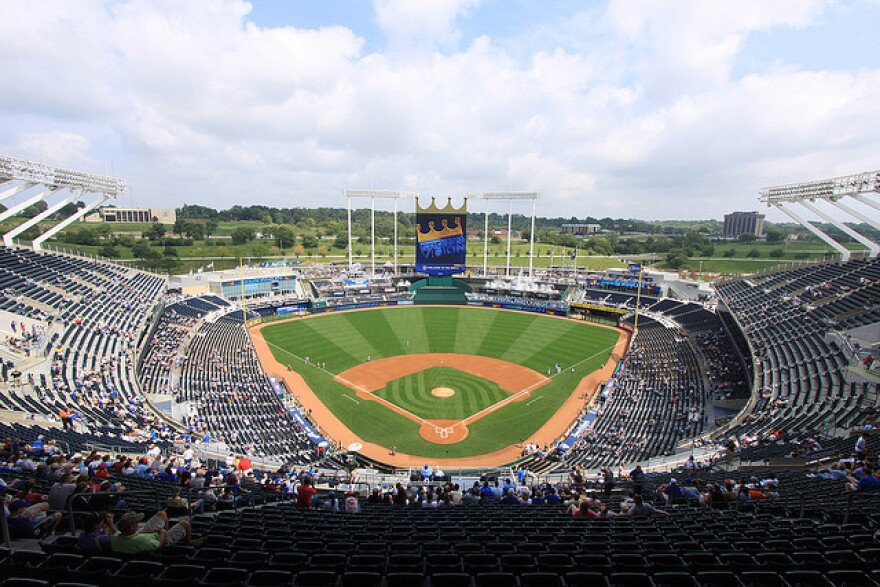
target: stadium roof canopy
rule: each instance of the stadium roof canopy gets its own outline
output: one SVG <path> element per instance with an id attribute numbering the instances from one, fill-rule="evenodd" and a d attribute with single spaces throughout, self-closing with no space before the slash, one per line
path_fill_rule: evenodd
<path id="1" fill-rule="evenodd" d="M 841 253 L 843 262 L 849 260 L 851 253 L 846 247 L 791 208 L 793 204 L 798 204 L 868 248 L 870 256 L 875 257 L 880 253 L 880 245 L 815 205 L 817 200 L 823 201 L 843 212 L 849 222 L 852 218 L 880 231 L 880 222 L 876 214 L 869 215 L 852 207 L 852 200 L 876 211 L 880 211 L 880 201 L 875 197 L 880 191 L 880 170 L 876 170 L 852 175 L 765 188 L 760 191 L 760 199 L 769 206 L 773 206 L 806 228 Z"/>
<path id="2" fill-rule="evenodd" d="M 74 170 L 8 156 L 0 154 L 0 202 L 23 193 L 24 199 L 0 213 L 0 222 L 41 201 L 47 201 L 62 193 L 61 198 L 45 210 L 3 235 L 4 246 L 13 246 L 16 237 L 62 209 L 65 205 L 78 201 L 90 193 L 98 194 L 96 198 L 77 211 L 34 239 L 32 243 L 34 250 L 40 250 L 42 243 L 108 200 L 126 191 L 128 185 L 122 179 Z"/>

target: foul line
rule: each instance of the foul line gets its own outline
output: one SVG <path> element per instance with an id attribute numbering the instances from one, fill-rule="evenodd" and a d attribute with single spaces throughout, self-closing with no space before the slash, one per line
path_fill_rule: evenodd
<path id="1" fill-rule="evenodd" d="M 544 398 L 544 396 L 539 396 L 531 400 L 526 403 L 527 406 L 531 404 Z"/>
<path id="2" fill-rule="evenodd" d="M 451 426 L 455 426 L 460 424 L 464 426 L 486 413 L 490 413 L 495 410 L 513 401 L 515 401 L 520 397 L 529 393 L 535 388 L 543 385 L 549 380 L 562 374 L 561 372 L 550 377 L 531 385 L 508 397 L 486 408 L 459 421 Z M 607 347 L 576 363 L 569 368 L 575 367 L 600 355 L 609 350 L 613 350 L 617 344 L 617 340 L 613 345 Z"/>
<path id="3" fill-rule="evenodd" d="M 342 398 L 343 397 L 359 405 L 360 402 L 350 396 L 343 394 Z"/>

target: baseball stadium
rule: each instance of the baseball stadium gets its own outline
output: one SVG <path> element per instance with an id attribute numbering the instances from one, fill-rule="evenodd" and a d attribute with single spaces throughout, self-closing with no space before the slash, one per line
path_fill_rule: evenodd
<path id="1" fill-rule="evenodd" d="M 2 221 L 61 190 L 95 196 L 72 215 L 50 225 L 65 199 L 7 229 L 0 253 L 0 326 L 5 334 L 0 395 L 4 492 L 2 585 L 105 585 L 121 581 L 183 585 L 512 585 L 876 585 L 880 512 L 872 461 L 880 445 L 874 427 L 880 390 L 875 359 L 880 335 L 880 246 L 867 238 L 858 252 L 835 241 L 837 256 L 708 282 L 651 266 L 652 259 L 624 257 L 606 270 L 578 267 L 578 251 L 548 260 L 536 252 L 535 230 L 516 244 L 526 256 L 512 254 L 513 230 L 489 262 L 490 212 L 495 205 L 531 204 L 533 228 L 541 195 L 536 192 L 490 192 L 427 202 L 415 192 L 345 189 L 349 235 L 340 260 L 250 262 L 171 275 L 53 245 L 69 226 L 126 190 L 123 179 L 4 156 L 0 160 L 0 196 L 37 193 L 0 213 Z M 785 211 L 809 199 L 877 199 L 880 172 L 765 188 L 760 201 Z M 377 259 L 375 225 L 368 254 L 355 252 L 352 214 L 365 198 L 374 223 L 376 201 L 394 200 L 394 214 L 412 214 L 413 234 L 393 234 L 393 256 Z M 41 222 L 40 232 L 26 244 L 16 238 Z M 481 234 L 471 235 L 467 222 L 483 224 Z M 400 256 L 399 237 L 414 243 Z"/>

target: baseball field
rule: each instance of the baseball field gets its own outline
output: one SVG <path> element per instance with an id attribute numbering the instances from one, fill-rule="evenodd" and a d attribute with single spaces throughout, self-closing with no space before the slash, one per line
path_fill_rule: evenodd
<path id="1" fill-rule="evenodd" d="M 284 374 L 298 374 L 331 415 L 361 441 L 427 459 L 451 459 L 483 455 L 526 441 L 552 418 L 585 379 L 606 364 L 622 337 L 619 330 L 536 314 L 467 307 L 398 307 L 385 309 L 332 313 L 267 325 L 252 333 L 258 349 L 268 347 L 274 359 L 266 371 L 288 379 Z M 328 428 L 320 418 L 315 418 L 324 429 Z"/>

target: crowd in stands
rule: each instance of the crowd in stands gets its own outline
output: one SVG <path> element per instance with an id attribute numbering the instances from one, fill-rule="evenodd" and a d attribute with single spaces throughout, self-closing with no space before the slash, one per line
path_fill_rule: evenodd
<path id="1" fill-rule="evenodd" d="M 290 414 L 263 371 L 249 337 L 242 325 L 242 312 L 230 312 L 211 322 L 201 320 L 204 312 L 190 309 L 205 305 L 203 298 L 192 298 L 170 305 L 160 317 L 144 359 L 141 375 L 145 388 L 154 392 L 171 394 L 176 402 L 188 405 L 188 413 L 182 419 L 190 441 L 222 441 L 234 452 L 269 458 L 278 457 L 285 461 L 302 464 L 312 462 L 320 457 L 318 450 Z M 171 381 L 176 368 L 178 377 L 175 383 Z"/>
<path id="2" fill-rule="evenodd" d="M 9 390 L 0 397 L 1 407 L 40 416 L 46 420 L 63 419 L 66 427 L 74 427 L 99 437 L 145 438 L 163 426 L 144 404 L 144 398 L 134 383 L 134 361 L 138 344 L 152 309 L 164 286 L 164 280 L 160 277 L 112 265 L 76 258 L 17 249 L 0 248 L 0 268 L 7 279 L 27 288 L 27 296 L 52 309 L 52 314 L 45 318 L 47 332 L 53 332 L 44 350 L 49 358 L 45 371 L 32 371 L 22 387 Z"/>
<path id="3" fill-rule="evenodd" d="M 799 471 L 741 473 L 699 469 L 693 462 L 673 473 L 644 474 L 639 467 L 590 480 L 577 469 L 559 483 L 548 483 L 532 476 L 483 478 L 463 486 L 453 479 L 443 482 L 400 483 L 357 491 L 353 486 L 322 487 L 311 471 L 254 472 L 244 459 L 214 465 L 191 462 L 150 447 L 139 457 L 80 452 L 69 454 L 50 444 L 28 444 L 9 437 L 0 447 L 0 476 L 8 518 L 15 538 L 40 538 L 46 552 L 19 550 L 0 555 L 2 576 L 74 582 L 121 579 L 162 583 L 241 584 L 261 580 L 271 584 L 348 584 L 369 579 L 371 585 L 439 582 L 452 572 L 459 581 L 532 585 L 540 578 L 568 584 L 677 584 L 720 585 L 830 585 L 822 577 L 837 584 L 868 585 L 880 555 L 872 534 L 880 518 L 880 481 L 871 467 L 878 444 L 873 436 L 861 445 L 862 456 L 838 460 L 808 476 Z M 846 506 L 848 485 L 863 497 Z"/>
<path id="4" fill-rule="evenodd" d="M 754 350 L 758 400 L 749 416 L 728 434 L 740 443 L 747 445 L 773 436 L 790 437 L 827 433 L 834 427 L 851 427 L 859 422 L 865 412 L 869 386 L 877 387 L 875 382 L 846 382 L 847 359 L 835 344 L 826 340 L 828 329 L 852 328 L 877 321 L 876 309 L 863 301 L 875 295 L 879 286 L 880 261 L 874 259 L 805 267 L 721 284 L 717 288 L 720 298 L 736 318 Z"/>
<path id="5" fill-rule="evenodd" d="M 684 304 L 671 300 L 663 300 L 652 305 L 647 313 L 661 314 L 667 319 L 665 324 L 644 315 L 640 317 L 639 327 L 617 371 L 605 388 L 606 392 L 594 424 L 586 430 L 565 455 L 564 463 L 595 468 L 625 462 L 633 462 L 673 452 L 679 442 L 711 429 L 706 405 L 708 401 L 734 398 L 745 399 L 750 390 L 744 372 L 718 316 L 696 304 Z"/>

